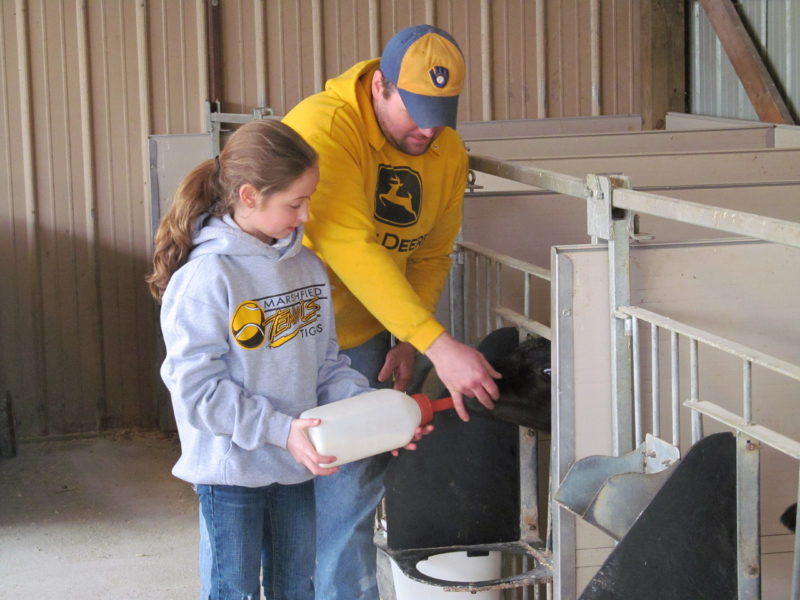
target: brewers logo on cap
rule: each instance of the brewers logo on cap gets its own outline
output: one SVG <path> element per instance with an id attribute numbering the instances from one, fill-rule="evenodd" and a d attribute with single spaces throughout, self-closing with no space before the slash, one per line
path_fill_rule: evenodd
<path id="1" fill-rule="evenodd" d="M 438 66 L 429 70 L 429 74 L 435 86 L 439 88 L 443 88 L 447 84 L 449 77 L 449 72 L 447 68 L 442 66 Z"/>

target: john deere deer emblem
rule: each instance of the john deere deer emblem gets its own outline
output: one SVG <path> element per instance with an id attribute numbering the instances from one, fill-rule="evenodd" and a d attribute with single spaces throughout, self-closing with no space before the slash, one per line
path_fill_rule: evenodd
<path id="1" fill-rule="evenodd" d="M 376 185 L 375 200 L 375 217 L 377 221 L 399 227 L 408 227 L 418 222 L 422 199 L 422 186 L 420 177 L 415 171 L 407 167 L 396 167 L 385 165 L 379 165 L 378 181 Z"/>

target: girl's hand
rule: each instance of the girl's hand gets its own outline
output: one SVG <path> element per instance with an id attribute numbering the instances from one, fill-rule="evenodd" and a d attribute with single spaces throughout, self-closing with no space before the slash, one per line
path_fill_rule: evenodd
<path id="1" fill-rule="evenodd" d="M 314 475 L 330 475 L 339 471 L 338 467 L 329 467 L 319 466 L 335 461 L 337 457 L 329 456 L 323 456 L 318 453 L 308 438 L 305 431 L 308 428 L 317 426 L 321 423 L 321 419 L 295 419 L 291 422 L 290 431 L 287 442 L 287 449 L 295 460 L 300 464 L 304 466 Z"/>
<path id="2" fill-rule="evenodd" d="M 406 445 L 402 447 L 402 449 L 409 450 L 416 450 L 416 441 L 420 440 L 423 436 L 428 434 L 434 430 L 434 426 L 429 424 L 423 427 L 416 428 L 414 435 L 411 442 Z M 400 449 L 391 450 L 391 454 L 398 457 Z"/>

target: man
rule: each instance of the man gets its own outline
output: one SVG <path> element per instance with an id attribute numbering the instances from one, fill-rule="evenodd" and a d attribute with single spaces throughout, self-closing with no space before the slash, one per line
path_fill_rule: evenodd
<path id="1" fill-rule="evenodd" d="M 318 151 L 321 180 L 311 200 L 305 243 L 327 263 L 331 277 L 339 345 L 355 367 L 369 378 L 372 386 L 407 390 L 412 380 L 418 351 L 427 357 L 454 399 L 459 417 L 469 420 L 462 395 L 476 398 L 489 409 L 497 398 L 496 373 L 480 353 L 454 339 L 435 318 L 434 311 L 450 266 L 449 255 L 460 227 L 463 195 L 467 179 L 467 154 L 455 129 L 458 97 L 462 89 L 465 67 L 460 47 L 447 32 L 425 24 L 401 30 L 387 43 L 381 58 L 362 62 L 327 83 L 324 91 L 303 100 L 283 118 Z M 315 586 L 317 600 L 377 600 L 372 515 L 383 494 L 383 476 L 388 454 L 345 465 L 336 475 L 316 479 L 318 548 Z M 399 341 L 391 347 L 391 334 Z"/>

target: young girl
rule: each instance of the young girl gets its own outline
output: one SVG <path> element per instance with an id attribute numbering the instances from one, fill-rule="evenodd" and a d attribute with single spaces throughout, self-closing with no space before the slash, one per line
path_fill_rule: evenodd
<path id="1" fill-rule="evenodd" d="M 255 120 L 243 126 L 232 135 L 218 158 L 201 163 L 183 180 L 157 232 L 153 273 L 147 278 L 152 295 L 162 303 L 161 324 L 167 352 L 160 374 L 170 391 L 181 442 L 181 455 L 172 473 L 194 485 L 199 497 L 203 543 L 210 544 L 210 561 L 201 561 L 201 578 L 212 599 L 259 597 L 259 573 L 263 567 L 265 596 L 277 599 L 314 599 L 312 577 L 315 560 L 315 524 L 313 475 L 330 475 L 338 469 L 318 466 L 334 459 L 318 455 L 303 431 L 320 421 L 296 418 L 304 409 L 368 391 L 367 381 L 339 355 L 334 326 L 330 286 L 323 265 L 302 243 L 302 225 L 308 216 L 308 200 L 319 180 L 315 152 L 296 132 L 276 120 Z"/>

